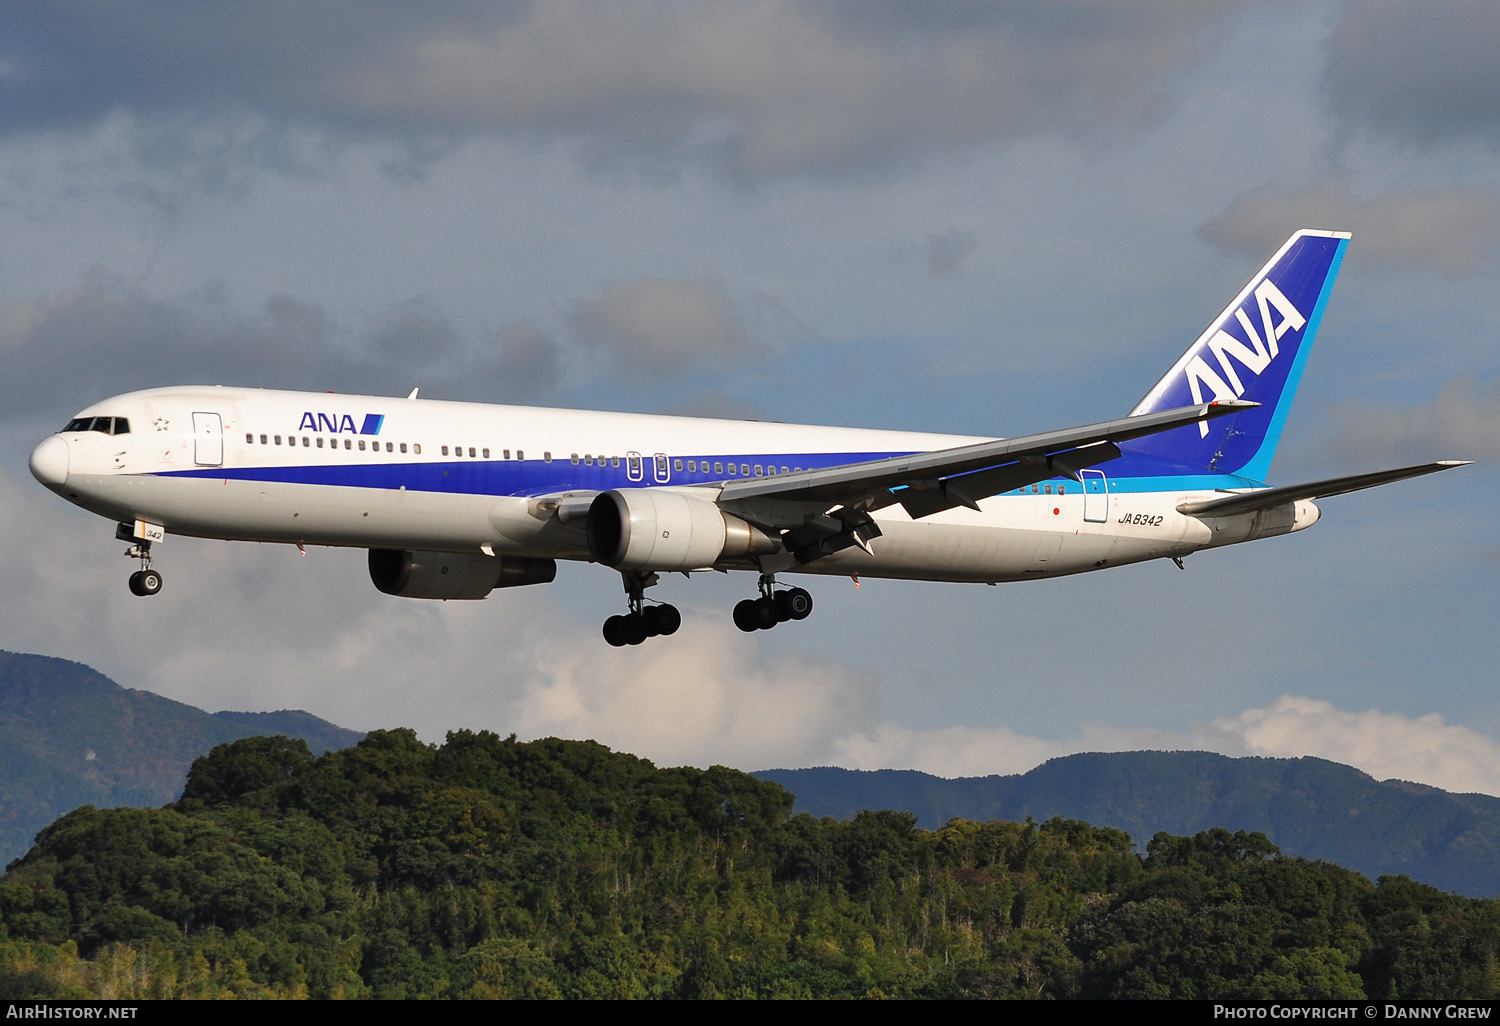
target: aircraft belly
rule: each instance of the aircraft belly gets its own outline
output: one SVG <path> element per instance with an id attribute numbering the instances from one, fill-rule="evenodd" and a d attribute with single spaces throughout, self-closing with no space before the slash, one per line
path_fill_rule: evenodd
<path id="1" fill-rule="evenodd" d="M 224 539 L 363 547 L 404 547 L 466 551 L 497 541 L 487 516 L 493 497 L 443 495 L 400 490 L 337 487 L 201 478 L 164 478 L 159 477 L 149 510 L 141 514 L 162 523 L 169 533 Z"/>

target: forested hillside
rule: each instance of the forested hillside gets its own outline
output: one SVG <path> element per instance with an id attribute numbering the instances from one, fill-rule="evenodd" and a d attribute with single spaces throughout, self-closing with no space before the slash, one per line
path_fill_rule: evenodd
<path id="1" fill-rule="evenodd" d="M 881 996 L 908 997 L 1280 996 L 1485 997 L 1500 994 L 1500 912 L 1494 902 L 1461 898 L 1398 877 L 1378 882 L 1326 863 L 1284 857 L 1261 835 L 1214 830 L 1191 837 L 1157 836 L 1141 858 L 1123 832 L 1060 819 L 1025 823 L 952 821 L 935 831 L 918 830 L 910 813 L 865 811 L 844 822 L 794 814 L 791 793 L 732 769 L 665 769 L 589 742 L 529 742 L 459 731 L 438 748 L 392 730 L 315 759 L 300 741 L 259 738 L 223 745 L 195 763 L 181 800 L 163 809 L 79 809 L 54 823 L 0 881 L 0 999 L 54 996 L 567 997 Z"/>

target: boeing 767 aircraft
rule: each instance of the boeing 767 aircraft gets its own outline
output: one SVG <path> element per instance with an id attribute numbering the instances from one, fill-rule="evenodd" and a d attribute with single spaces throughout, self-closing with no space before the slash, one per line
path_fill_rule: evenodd
<path id="1" fill-rule="evenodd" d="M 34 449 L 29 467 L 39 481 L 71 502 L 111 520 L 139 568 L 128 581 L 134 595 L 155 595 L 163 584 L 153 554 L 166 535 L 368 548 L 370 578 L 387 595 L 434 599 L 479 599 L 498 588 L 551 582 L 559 559 L 598 562 L 622 574 L 629 610 L 604 622 L 603 637 L 617 647 L 676 632 L 682 619 L 674 605 L 646 601 L 643 593 L 668 571 L 747 570 L 759 573 L 759 595 L 735 606 L 734 622 L 748 632 L 807 617 L 813 600 L 803 587 L 777 588 L 777 576 L 794 573 L 985 583 L 1052 577 L 1161 558 L 1180 561 L 1194 551 L 1303 530 L 1318 520 L 1317 499 L 1462 465 L 1446 461 L 1275 488 L 1264 482 L 1349 238 L 1347 233 L 1296 231 L 1125 418 L 1008 439 L 446 402 L 228 387 L 178 386 L 128 393 L 89 406 Z"/>

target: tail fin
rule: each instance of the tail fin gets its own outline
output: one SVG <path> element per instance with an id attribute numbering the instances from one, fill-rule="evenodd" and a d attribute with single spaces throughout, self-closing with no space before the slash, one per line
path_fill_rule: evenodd
<path id="1" fill-rule="evenodd" d="M 1139 439 L 1121 447 L 1160 458 L 1194 472 L 1208 468 L 1264 482 L 1326 304 L 1350 237 L 1348 232 L 1297 230 L 1131 412 L 1133 416 L 1219 399 L 1240 398 L 1262 404 L 1243 413 Z"/>

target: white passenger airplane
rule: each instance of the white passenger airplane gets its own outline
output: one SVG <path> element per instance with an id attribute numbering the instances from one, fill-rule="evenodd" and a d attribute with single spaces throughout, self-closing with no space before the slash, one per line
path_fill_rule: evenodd
<path id="1" fill-rule="evenodd" d="M 1058 576 L 1159 558 L 1181 559 L 1193 551 L 1302 530 L 1320 517 L 1312 500 L 1462 465 L 1451 460 L 1272 489 L 1263 483 L 1349 237 L 1347 233 L 1305 230 L 1295 233 L 1125 418 L 1037 435 L 1005 439 L 487 405 L 407 399 L 201 386 L 166 387 L 120 395 L 85 409 L 33 451 L 29 465 L 36 479 L 68 500 L 113 521 L 141 568 L 129 578 L 132 593 L 154 596 L 163 580 L 152 564 L 153 546 L 167 535 L 368 548 L 371 579 L 382 593 L 415 598 L 477 599 L 495 588 L 551 582 L 559 559 L 599 562 L 622 573 L 630 611 L 607 619 L 602 633 L 616 647 L 677 631 L 677 608 L 643 600 L 661 572 L 740 569 L 759 572 L 760 597 L 738 603 L 733 621 L 746 632 L 807 617 L 813 600 L 803 587 L 776 590 L 776 576 L 788 572 L 985 583 Z"/>

